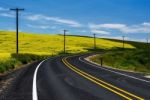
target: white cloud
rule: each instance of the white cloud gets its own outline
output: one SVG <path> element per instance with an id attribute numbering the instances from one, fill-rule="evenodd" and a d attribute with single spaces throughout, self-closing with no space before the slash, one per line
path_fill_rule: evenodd
<path id="1" fill-rule="evenodd" d="M 6 8 L 0 7 L 0 16 L 3 17 L 15 18 L 15 16 L 16 16 L 14 11 L 10 11 L 9 8 Z"/>
<path id="2" fill-rule="evenodd" d="M 40 20 L 53 21 L 54 21 L 60 24 L 64 24 L 74 27 L 81 27 L 82 25 L 80 23 L 73 20 L 68 19 L 64 19 L 56 17 L 52 17 L 43 15 L 30 15 L 26 17 L 28 20 L 36 21 Z"/>
<path id="3" fill-rule="evenodd" d="M 55 26 L 43 25 L 35 25 L 27 24 L 27 26 L 31 28 L 44 29 L 55 29 L 57 27 Z"/>
<path id="4" fill-rule="evenodd" d="M 108 29 L 111 30 L 109 29 L 114 30 L 115 30 L 119 31 L 123 33 L 150 33 L 150 23 L 142 23 L 144 24 L 133 25 L 127 26 L 129 25 L 121 24 L 89 24 L 90 29 L 92 30 L 97 29 L 103 30 L 106 29 L 104 30 Z"/>
<path id="5" fill-rule="evenodd" d="M 127 26 L 121 29 L 119 29 L 121 32 L 126 33 L 150 33 L 150 27 L 145 26 L 142 24 L 138 24 L 140 25 L 135 25 Z"/>
<path id="6" fill-rule="evenodd" d="M 100 30 L 94 29 L 91 30 L 92 33 L 101 34 L 107 35 L 110 34 L 109 32 Z"/>
<path id="7" fill-rule="evenodd" d="M 126 25 L 122 24 L 101 24 L 97 25 L 95 24 L 90 24 L 91 29 L 92 28 L 97 28 L 95 29 L 100 28 L 107 28 L 114 29 L 118 29 L 126 27 Z"/>
<path id="8" fill-rule="evenodd" d="M 0 16 L 5 17 L 14 18 L 16 16 L 14 14 L 9 12 L 10 13 L 0 13 Z"/>
<path id="9" fill-rule="evenodd" d="M 150 26 L 150 22 L 144 22 L 143 25 L 148 26 Z"/>
<path id="10" fill-rule="evenodd" d="M 40 15 L 29 15 L 25 17 L 29 20 L 35 21 L 40 20 L 44 19 L 43 18 L 43 16 L 45 20 L 45 17 L 44 16 Z"/>

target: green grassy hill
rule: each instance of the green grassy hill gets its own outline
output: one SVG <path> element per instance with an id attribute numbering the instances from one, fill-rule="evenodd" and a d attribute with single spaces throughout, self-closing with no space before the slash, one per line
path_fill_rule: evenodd
<path id="1" fill-rule="evenodd" d="M 124 49 L 124 50 L 119 48 L 111 49 L 103 55 L 98 55 L 94 57 L 90 58 L 93 61 L 100 64 L 101 63 L 101 59 L 103 59 L 103 63 L 106 67 L 107 66 L 113 67 L 118 69 L 129 70 L 131 71 L 149 73 L 150 71 L 150 43 L 146 44 L 148 43 L 137 42 L 129 41 L 125 41 L 125 43 L 130 44 L 136 48 L 132 49 Z M 110 39 L 106 39 L 104 40 L 109 40 L 115 42 L 121 42 L 121 40 Z"/>

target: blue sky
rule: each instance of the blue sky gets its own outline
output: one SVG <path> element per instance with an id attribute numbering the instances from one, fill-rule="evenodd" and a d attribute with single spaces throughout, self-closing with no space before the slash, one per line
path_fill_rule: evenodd
<path id="1" fill-rule="evenodd" d="M 62 30 L 65 29 L 69 30 L 69 34 L 83 35 L 87 35 L 91 36 L 93 32 L 94 33 L 95 33 L 100 37 L 117 38 L 121 40 L 122 36 L 126 36 L 126 39 L 131 40 L 146 41 L 146 38 L 150 38 L 150 0 L 2 0 L 4 1 L 0 1 L 0 30 L 15 30 L 15 13 L 13 12 L 8 10 L 9 8 L 20 7 L 25 9 L 25 11 L 21 12 L 20 15 L 20 30 L 25 32 L 44 33 L 54 34 L 55 33 L 63 33 Z"/>

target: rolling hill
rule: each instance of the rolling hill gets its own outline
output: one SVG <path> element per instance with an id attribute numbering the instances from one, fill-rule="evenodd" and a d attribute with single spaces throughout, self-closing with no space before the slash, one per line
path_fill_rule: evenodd
<path id="1" fill-rule="evenodd" d="M 28 33 L 20 32 L 19 35 L 19 51 L 20 55 L 18 56 L 15 55 L 16 47 L 16 34 L 15 32 L 7 31 L 0 31 L 0 72 L 4 72 L 8 70 L 13 69 L 23 64 L 29 63 L 29 62 L 37 60 L 43 59 L 46 57 L 59 54 L 63 52 L 63 35 L 59 34 L 42 34 Z M 67 53 L 79 53 L 93 51 L 93 37 L 83 36 L 67 35 L 69 36 L 66 36 L 66 49 Z M 116 51 L 121 49 L 123 45 L 122 41 L 121 40 L 107 39 L 97 38 L 96 41 L 97 47 L 97 51 L 102 50 L 112 50 L 110 51 L 114 50 Z M 135 50 L 144 50 L 147 45 L 148 44 L 137 42 L 126 41 L 125 44 L 125 49 L 130 50 L 128 49 Z"/>
<path id="2" fill-rule="evenodd" d="M 20 33 L 19 36 L 19 52 L 22 53 L 46 53 L 50 54 L 54 53 L 56 54 L 59 52 L 63 51 L 63 36 L 61 35 L 56 35 L 40 34 L 24 33 Z M 88 51 L 88 50 L 93 48 L 93 38 L 89 37 L 77 36 L 66 36 L 66 48 L 67 52 L 71 53 L 75 53 Z M 16 36 L 15 32 L 4 31 L 0 31 L 0 53 L 15 53 L 16 43 Z M 109 49 L 117 47 L 122 47 L 122 42 L 120 41 L 114 41 L 103 39 L 97 39 L 97 47 L 103 49 Z M 128 48 L 134 48 L 134 46 L 130 44 L 125 44 L 125 47 Z"/>

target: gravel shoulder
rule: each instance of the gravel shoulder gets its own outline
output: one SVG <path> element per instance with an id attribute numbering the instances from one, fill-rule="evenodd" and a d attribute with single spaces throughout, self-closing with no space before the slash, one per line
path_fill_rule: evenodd
<path id="1" fill-rule="evenodd" d="M 7 72 L 3 74 L 0 74 L 0 100 L 6 100 L 4 99 L 8 96 L 7 95 L 11 94 L 11 90 L 13 87 L 13 85 L 15 82 L 20 76 L 24 71 L 28 69 L 28 67 L 31 67 L 29 66 L 33 64 L 34 63 L 38 63 L 36 62 L 32 62 L 32 63 L 21 66 L 19 69 L 17 69 Z"/>

